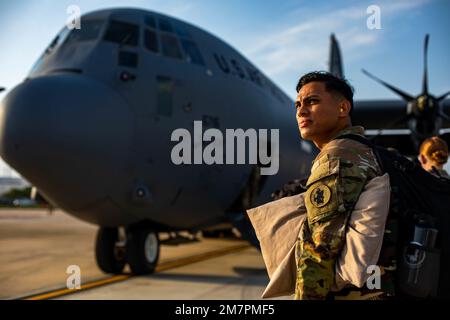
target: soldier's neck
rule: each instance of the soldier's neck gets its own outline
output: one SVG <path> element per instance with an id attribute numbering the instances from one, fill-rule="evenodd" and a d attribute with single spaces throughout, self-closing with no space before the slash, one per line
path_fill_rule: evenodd
<path id="1" fill-rule="evenodd" d="M 328 134 L 325 138 L 321 139 L 315 139 L 313 142 L 319 150 L 322 150 L 333 138 L 337 136 L 337 134 L 343 130 L 348 128 L 351 127 L 351 123 L 346 123 L 342 125 L 337 127 Z"/>

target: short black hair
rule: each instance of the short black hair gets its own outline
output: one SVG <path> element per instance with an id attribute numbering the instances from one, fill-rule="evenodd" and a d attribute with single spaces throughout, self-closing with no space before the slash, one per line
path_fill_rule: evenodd
<path id="1" fill-rule="evenodd" d="M 334 91 L 339 93 L 343 95 L 345 99 L 349 101 L 351 106 L 350 113 L 351 115 L 353 108 L 353 98 L 354 90 L 352 86 L 348 82 L 346 79 L 340 78 L 334 75 L 329 72 L 323 71 L 316 71 L 305 74 L 301 77 L 298 82 L 296 88 L 297 94 L 302 87 L 308 83 L 317 81 L 318 82 L 324 82 L 327 91 Z"/>

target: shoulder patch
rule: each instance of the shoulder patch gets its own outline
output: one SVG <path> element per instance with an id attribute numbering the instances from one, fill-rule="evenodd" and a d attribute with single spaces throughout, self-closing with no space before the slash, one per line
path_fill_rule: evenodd
<path id="1" fill-rule="evenodd" d="M 322 207 L 326 205 L 330 202 L 331 196 L 331 192 L 330 188 L 326 185 L 324 184 L 320 184 L 320 185 L 314 188 L 310 194 L 310 200 L 313 205 L 318 208 Z"/>

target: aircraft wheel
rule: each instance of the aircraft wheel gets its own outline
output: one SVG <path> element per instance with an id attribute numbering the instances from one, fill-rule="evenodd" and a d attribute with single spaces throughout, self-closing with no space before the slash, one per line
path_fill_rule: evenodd
<path id="1" fill-rule="evenodd" d="M 100 269 L 106 273 L 112 273 L 117 274 L 121 273 L 126 263 L 124 256 L 120 254 L 116 244 L 120 241 L 118 228 L 108 228 L 100 227 L 97 233 L 96 244 L 96 258 L 97 264 Z"/>
<path id="2" fill-rule="evenodd" d="M 128 229 L 127 236 L 126 253 L 127 251 L 127 260 L 133 274 L 150 274 L 154 272 L 159 258 L 160 246 L 160 242 L 157 234 L 154 229 L 148 226 L 133 226 Z"/>

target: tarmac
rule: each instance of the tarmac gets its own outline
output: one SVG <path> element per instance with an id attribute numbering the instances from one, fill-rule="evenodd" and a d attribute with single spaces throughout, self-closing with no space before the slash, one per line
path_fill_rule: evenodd
<path id="1" fill-rule="evenodd" d="M 132 276 L 126 268 L 124 275 L 111 275 L 103 273 L 95 264 L 94 249 L 97 226 L 79 220 L 60 210 L 56 210 L 51 214 L 45 209 L 0 209 L 0 299 L 60 299 L 105 300 L 127 299 L 152 300 L 238 300 L 242 299 L 259 300 L 269 280 L 261 253 L 241 239 L 233 238 L 220 238 L 212 239 L 199 237 L 199 241 L 176 245 L 162 245 L 158 267 L 154 274 L 145 276 Z M 79 267 L 81 278 L 81 289 L 71 289 L 66 286 L 71 273 L 66 273 L 68 267 L 74 265 Z M 276 298 L 291 300 L 290 296 Z"/>

